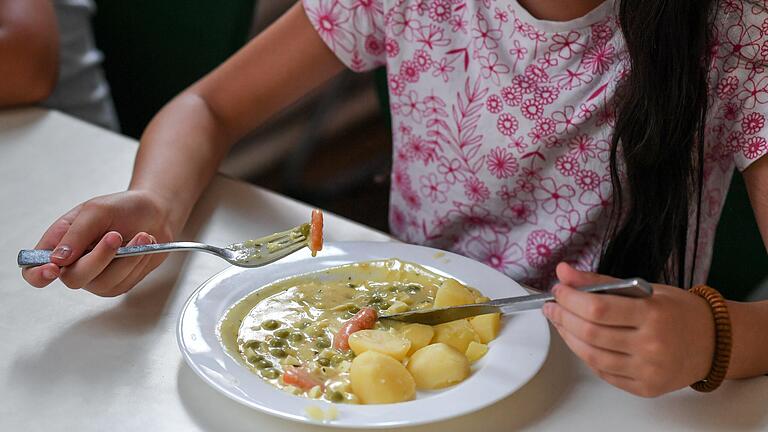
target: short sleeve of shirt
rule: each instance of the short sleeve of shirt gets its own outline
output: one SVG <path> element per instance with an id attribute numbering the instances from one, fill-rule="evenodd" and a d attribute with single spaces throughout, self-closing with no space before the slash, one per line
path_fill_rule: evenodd
<path id="1" fill-rule="evenodd" d="M 338 58 L 351 70 L 359 72 L 371 70 L 386 63 L 383 0 L 303 0 L 303 6 L 311 23 L 321 38 Z"/>
<path id="2" fill-rule="evenodd" d="M 719 108 L 715 115 L 726 125 L 729 132 L 726 147 L 733 157 L 736 167 L 741 171 L 768 153 L 768 128 L 765 121 L 768 116 L 768 12 L 762 5 L 755 5 L 746 1 L 731 1 L 722 3 L 715 29 L 716 50 L 714 52 L 714 66 L 717 79 L 713 96 L 719 100 Z"/>

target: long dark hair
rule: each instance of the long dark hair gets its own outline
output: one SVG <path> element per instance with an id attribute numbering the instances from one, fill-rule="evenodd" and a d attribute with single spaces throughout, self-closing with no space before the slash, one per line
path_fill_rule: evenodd
<path id="1" fill-rule="evenodd" d="M 715 0 L 620 0 L 618 15 L 630 59 L 631 71 L 619 90 L 615 130 L 611 146 L 610 170 L 614 193 L 612 216 L 598 271 L 619 277 L 639 276 L 652 281 L 664 281 L 684 287 L 693 281 L 685 273 L 686 262 L 694 262 L 698 240 L 698 222 L 693 230 L 696 234 L 692 256 L 687 254 L 690 215 L 698 221 L 703 175 L 704 129 L 708 99 L 708 72 L 711 56 L 710 43 Z M 619 157 L 624 164 L 620 173 L 619 164 Z"/>

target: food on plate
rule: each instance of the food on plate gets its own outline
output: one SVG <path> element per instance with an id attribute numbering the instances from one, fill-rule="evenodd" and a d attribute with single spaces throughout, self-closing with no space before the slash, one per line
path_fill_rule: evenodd
<path id="1" fill-rule="evenodd" d="M 500 327 L 500 313 L 493 313 L 484 315 L 477 316 L 470 319 L 469 322 L 471 326 L 479 337 L 481 343 L 486 344 L 497 337 Z"/>
<path id="2" fill-rule="evenodd" d="M 488 350 L 488 342 L 498 334 L 499 324 L 498 317 L 483 316 L 476 322 L 464 319 L 434 326 L 404 323 L 391 320 L 378 320 L 378 316 L 393 310 L 404 311 L 434 308 L 439 298 L 444 306 L 477 302 L 481 294 L 455 280 L 443 277 L 415 264 L 390 259 L 344 265 L 278 281 L 255 291 L 229 308 L 219 326 L 219 337 L 231 355 L 267 382 L 291 394 L 333 402 L 374 404 L 406 401 L 415 398 L 415 389 L 439 389 L 458 383 L 470 375 L 470 364 L 481 358 Z"/>
<path id="3" fill-rule="evenodd" d="M 463 354 L 472 341 L 481 342 L 480 338 L 468 321 L 467 319 L 462 319 L 432 326 L 435 332 L 432 343 L 444 343 L 453 347 Z"/>
<path id="4" fill-rule="evenodd" d="M 317 209 L 312 209 L 311 218 L 308 240 L 308 247 L 310 250 L 313 257 L 317 254 L 318 251 L 322 250 L 323 242 L 323 215 L 321 210 Z"/>
<path id="5" fill-rule="evenodd" d="M 415 323 L 406 325 L 400 328 L 400 333 L 411 342 L 411 346 L 407 354 L 410 356 L 414 352 L 428 345 L 432 341 L 435 332 L 432 326 Z"/>
<path id="6" fill-rule="evenodd" d="M 472 340 L 468 346 L 465 354 L 470 363 L 474 363 L 481 358 L 487 353 L 488 349 L 488 345 L 482 343 L 478 343 Z"/>
<path id="7" fill-rule="evenodd" d="M 350 370 L 350 377 L 352 389 L 363 404 L 376 404 L 401 402 L 414 399 L 416 390 L 416 384 L 413 377 L 402 363 L 387 355 L 374 351 L 367 351 L 354 358 Z"/>
<path id="8" fill-rule="evenodd" d="M 432 390 L 447 387 L 462 381 L 470 374 L 470 364 L 464 353 L 445 343 L 435 343 L 422 348 L 414 353 L 409 360 L 407 368 L 414 378 L 417 388 Z"/>

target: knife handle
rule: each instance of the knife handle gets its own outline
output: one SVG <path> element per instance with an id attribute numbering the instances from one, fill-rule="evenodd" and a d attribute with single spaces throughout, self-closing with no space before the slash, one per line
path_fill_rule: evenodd
<path id="1" fill-rule="evenodd" d="M 594 285 L 578 288 L 579 291 L 585 292 L 618 295 L 628 297 L 639 298 L 650 297 L 653 293 L 652 285 L 640 278 L 633 278 L 631 279 L 625 279 L 610 283 Z M 520 297 L 515 297 L 493 300 L 487 303 L 490 306 L 498 307 L 503 313 L 509 313 L 539 308 L 543 306 L 546 302 L 555 300 L 554 296 L 550 293 L 545 293 Z"/>

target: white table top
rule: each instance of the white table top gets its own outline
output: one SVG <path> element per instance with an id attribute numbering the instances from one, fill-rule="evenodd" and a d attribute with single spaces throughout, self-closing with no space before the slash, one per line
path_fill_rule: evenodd
<path id="1" fill-rule="evenodd" d="M 216 392 L 197 377 L 182 360 L 176 344 L 174 331 L 178 313 L 188 295 L 204 280 L 227 266 L 225 262 L 204 254 L 173 254 L 163 265 L 127 295 L 111 299 L 98 298 L 86 292 L 69 290 L 58 281 L 41 291 L 25 284 L 14 262 L 19 249 L 32 247 L 51 222 L 76 204 L 96 195 L 125 189 L 137 147 L 136 142 L 80 122 L 58 113 L 39 110 L 20 110 L 0 113 L 0 233 L 0 381 L 0 430 L 5 431 L 131 431 L 140 430 L 163 431 L 309 431 L 329 428 L 284 421 L 241 406 Z M 415 431 L 576 430 L 768 430 L 768 377 L 728 383 L 708 396 L 686 389 L 655 399 L 642 399 L 616 389 L 593 376 L 554 333 L 549 357 L 538 375 L 517 393 L 477 413 L 436 424 L 407 429 Z M 255 234 L 275 231 L 305 220 L 310 207 L 251 185 L 217 176 L 194 211 L 182 237 L 214 244 L 227 244 Z M 339 217 L 327 215 L 326 236 L 335 240 L 389 240 L 387 236 Z"/>

